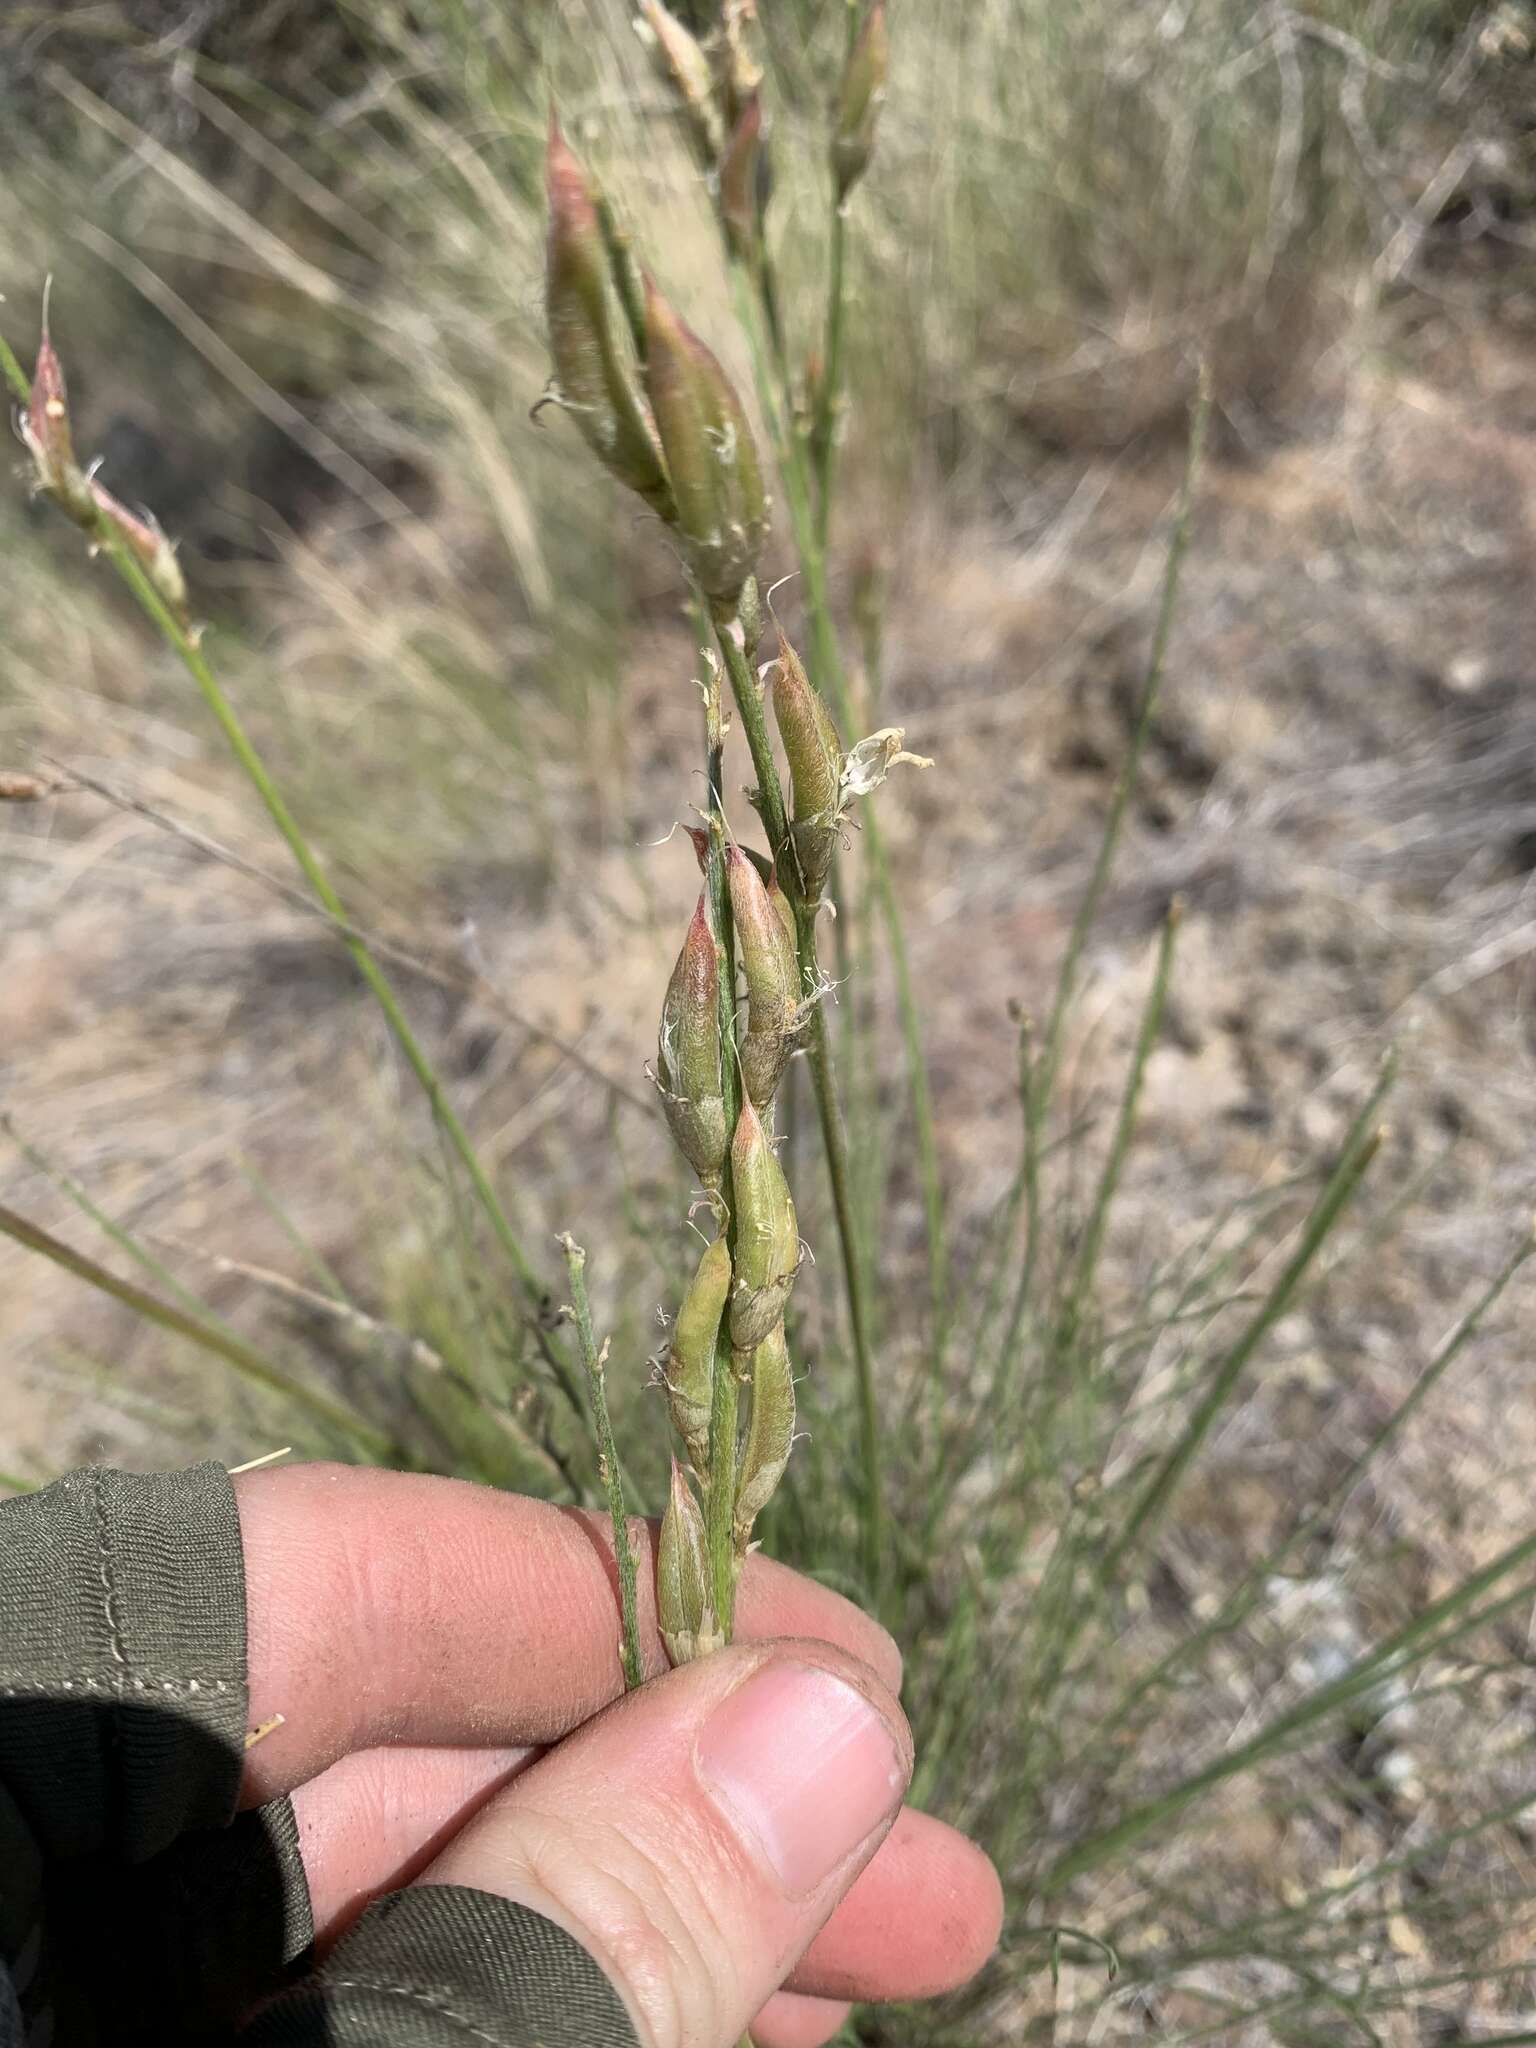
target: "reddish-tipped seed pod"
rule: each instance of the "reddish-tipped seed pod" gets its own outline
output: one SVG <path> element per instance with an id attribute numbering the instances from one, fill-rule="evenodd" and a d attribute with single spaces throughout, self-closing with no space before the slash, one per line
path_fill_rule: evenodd
<path id="1" fill-rule="evenodd" d="M 775 716 L 789 765 L 792 789 L 791 832 L 805 899 L 812 904 L 820 900 L 837 844 L 843 752 L 837 729 L 819 693 L 813 688 L 798 657 L 781 630 L 772 693 Z"/>
<path id="2" fill-rule="evenodd" d="M 76 522 L 87 527 L 94 522 L 95 507 L 87 477 L 78 465 L 73 447 L 63 366 L 45 323 L 42 333 L 33 376 L 30 402 L 19 414 L 18 429 L 33 461 L 38 486 L 53 496 Z"/>
<path id="3" fill-rule="evenodd" d="M 676 1316 L 666 1367 L 665 1381 L 671 1417 L 697 1473 L 707 1473 L 716 1344 L 730 1289 L 732 1269 L 729 1247 L 723 1233 L 706 1248 Z"/>
<path id="4" fill-rule="evenodd" d="M 730 1305 L 730 1337 L 737 1352 L 753 1352 L 781 1321 L 801 1260 L 795 1210 L 786 1181 L 760 1119 L 749 1100 L 742 1107 L 731 1151 L 736 1228 L 735 1270 Z"/>
<path id="5" fill-rule="evenodd" d="M 754 440 L 740 400 L 715 357 L 682 321 L 648 277 L 646 281 L 646 388 L 676 500 L 676 526 L 690 566 L 706 594 L 720 606 L 734 609 L 766 536 L 768 504 Z"/>
<path id="6" fill-rule="evenodd" d="M 754 91 L 745 103 L 724 150 L 719 167 L 719 200 L 720 214 L 732 252 L 745 263 L 753 260 L 758 246 L 762 128 L 761 96 Z"/>
<path id="7" fill-rule="evenodd" d="M 704 1519 L 684 1472 L 674 1458 L 669 1496 L 659 1537 L 657 1563 L 657 1607 L 660 1632 L 673 1665 L 683 1665 L 723 1646 L 724 1639 L 714 1616 Z"/>
<path id="8" fill-rule="evenodd" d="M 720 1179 L 728 1142 L 722 1086 L 719 1004 L 720 950 L 709 922 L 706 898 L 702 892 L 664 998 L 658 1045 L 658 1081 L 668 1122 L 676 1141 L 706 1186 L 716 1186 Z"/>
<path id="9" fill-rule="evenodd" d="M 835 105 L 831 160 L 837 201 L 841 205 L 868 166 L 881 104 L 884 100 L 889 67 L 889 49 L 884 0 L 874 0 L 849 52 Z"/>
<path id="10" fill-rule="evenodd" d="M 116 536 L 138 561 L 152 585 L 182 627 L 190 626 L 186 583 L 173 546 L 152 516 L 132 513 L 94 478 L 88 484 L 95 508 Z"/>
<path id="11" fill-rule="evenodd" d="M 567 144 L 552 111 L 546 160 L 546 184 L 549 214 L 546 275 L 546 313 L 552 360 L 560 398 L 591 448 L 612 474 L 670 521 L 676 513 L 658 438 L 646 407 L 637 374 L 617 334 L 609 286 L 609 258 L 595 198 L 581 164 Z"/>
<path id="12" fill-rule="evenodd" d="M 792 1367 L 781 1321 L 755 1349 L 750 1362 L 751 1411 L 741 1456 L 733 1519 L 733 1536 L 738 1555 L 746 1552 L 753 1524 L 777 1488 L 789 1457 L 795 1429 L 795 1399 Z"/>

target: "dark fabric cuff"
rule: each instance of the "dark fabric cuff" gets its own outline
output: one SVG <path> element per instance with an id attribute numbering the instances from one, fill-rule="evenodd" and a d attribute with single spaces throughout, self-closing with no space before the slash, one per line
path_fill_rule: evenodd
<path id="1" fill-rule="evenodd" d="M 188 1830 L 223 1826 L 233 1814 L 242 1768 L 246 1710 L 244 1561 L 233 1489 L 225 1468 L 210 1462 L 183 1472 L 142 1476 L 95 1468 L 72 1473 L 44 1490 L 0 1503 L 0 1773 L 48 1860 L 102 1854 L 133 1863 L 153 1857 Z"/>
<path id="2" fill-rule="evenodd" d="M 241 2037 L 242 2048 L 262 2048 L 282 2043 L 332 2044 L 332 2048 L 459 2048 L 472 2041 L 495 2044 L 495 2048 L 637 2048 L 637 2037 L 618 1994 L 601 1968 L 581 1944 L 546 1917 L 494 1895 L 463 1887 L 424 1885 L 396 1893 L 372 1906 L 323 1965 L 270 2005 Z"/>

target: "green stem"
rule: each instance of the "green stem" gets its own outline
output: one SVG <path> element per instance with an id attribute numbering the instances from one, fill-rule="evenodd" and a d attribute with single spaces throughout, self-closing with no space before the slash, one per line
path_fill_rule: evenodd
<path id="1" fill-rule="evenodd" d="M 1255 1351 L 1288 1308 L 1308 1270 L 1354 1194 L 1379 1149 L 1384 1132 L 1362 1130 L 1389 1082 L 1385 1076 L 1355 1126 L 1355 1131 L 1306 1222 L 1296 1250 L 1264 1300 L 1224 1359 L 1179 1437 L 1159 1463 L 1097 1569 L 1100 1584 L 1108 1584 L 1131 1549 L 1160 1516 Z"/>
<path id="2" fill-rule="evenodd" d="M 1169 987 L 1175 945 L 1182 914 L 1182 904 L 1176 897 L 1166 913 L 1150 990 L 1144 1008 L 1119 1111 L 1063 1312 L 1062 1349 L 1068 1355 L 1074 1346 L 1093 1287 L 1106 1230 L 1135 1130 L 1146 1066 L 1160 1031 Z"/>
<path id="3" fill-rule="evenodd" d="M 567 1233 L 560 1238 L 572 1291 L 572 1309 L 587 1379 L 599 1459 L 599 1475 L 604 1484 L 609 1504 L 619 1585 L 622 1622 L 622 1660 L 627 1690 L 637 1689 L 644 1680 L 644 1660 L 638 1624 L 636 1563 L 630 1542 L 621 1470 L 613 1437 L 606 1397 L 605 1375 L 607 1344 L 597 1347 L 585 1274 L 586 1251 Z"/>
<path id="4" fill-rule="evenodd" d="M 1059 1070 L 1064 1030 L 1089 932 L 1096 921 L 1117 854 L 1130 802 L 1138 780 L 1141 760 L 1157 708 L 1189 534 L 1194 493 L 1201 466 L 1211 399 L 1208 370 L 1202 366 L 1150 653 L 1126 756 L 1118 777 L 1090 879 L 1074 919 L 1054 994 L 1036 1074 L 1037 1114 L 1043 1120 Z"/>
<path id="5" fill-rule="evenodd" d="M 536 1321 L 545 1293 L 460 1119 L 447 1100 L 439 1076 L 410 1026 L 392 986 L 366 944 L 350 924 L 343 905 L 199 647 L 196 637 L 182 625 L 106 520 L 98 517 L 90 534 L 193 679 L 236 760 L 263 803 L 315 897 L 339 928 L 339 936 L 378 1004 L 437 1121 L 465 1169 L 492 1230 L 519 1279 L 532 1314 L 541 1352 L 574 1413 L 585 1422 L 586 1408 L 574 1374 Z M 0 341 L 0 370 L 25 404 L 30 399 L 30 385 L 10 348 Z"/>
<path id="6" fill-rule="evenodd" d="M 830 227 L 829 268 L 823 371 L 810 432 L 810 455 L 816 484 L 815 535 L 817 547 L 824 556 L 828 545 L 843 370 L 846 295 L 845 276 L 847 206 L 833 199 Z"/>
<path id="7" fill-rule="evenodd" d="M 730 1148 L 739 1110 L 739 1084 L 736 1051 L 736 971 L 733 927 L 724 858 L 726 831 L 723 802 L 724 721 L 718 669 L 706 662 L 706 764 L 710 842 L 706 878 L 712 920 L 722 952 L 719 992 L 722 1081 L 727 1146 L 720 1191 L 725 1208 L 725 1225 L 734 1268 L 736 1236 Z M 727 1643 L 732 1637 L 738 1564 L 734 1536 L 739 1391 L 729 1338 L 729 1313 L 723 1317 L 714 1356 L 711 1398 L 709 1470 L 705 1478 L 705 1523 L 716 1618 Z M 698 598 L 698 618 L 706 617 L 703 598 Z"/>

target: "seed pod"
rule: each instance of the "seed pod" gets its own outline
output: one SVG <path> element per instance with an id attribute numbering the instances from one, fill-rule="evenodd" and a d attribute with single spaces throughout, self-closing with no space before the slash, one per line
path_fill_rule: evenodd
<path id="1" fill-rule="evenodd" d="M 685 1444 L 696 1473 L 708 1471 L 710 1426 L 717 1338 L 730 1289 L 732 1267 L 728 1244 L 722 1233 L 706 1248 L 676 1316 L 666 1368 L 666 1385 L 672 1422 Z"/>
<path id="2" fill-rule="evenodd" d="M 719 1184 L 728 1138 L 722 1089 L 719 1002 L 720 950 L 708 919 L 706 896 L 702 891 L 664 998 L 658 1045 L 657 1077 L 665 1112 L 674 1138 L 707 1188 Z"/>
<path id="3" fill-rule="evenodd" d="M 751 1101 L 743 1104 L 732 1147 L 733 1186 L 736 1210 L 736 1264 L 730 1304 L 730 1336 L 735 1351 L 751 1353 L 781 1320 L 799 1267 L 800 1249 L 795 1211 L 785 1178 Z"/>
<path id="4" fill-rule="evenodd" d="M 884 0 L 874 0 L 848 54 L 835 107 L 831 160 L 837 203 L 841 205 L 864 172 L 870 159 L 879 111 L 884 99 L 889 67 L 889 50 Z"/>
<path id="5" fill-rule="evenodd" d="M 546 310 L 552 359 L 561 400 L 591 448 L 611 473 L 670 521 L 675 509 L 656 431 L 645 404 L 634 367 L 621 350 L 614 323 L 608 282 L 609 260 L 597 205 L 582 166 L 567 144 L 551 112 L 546 165 L 549 223 L 547 243 Z"/>
<path id="6" fill-rule="evenodd" d="M 55 794 L 61 786 L 57 783 L 23 771 L 0 770 L 0 802 L 32 803 L 42 801 Z"/>
<path id="7" fill-rule="evenodd" d="M 755 92 L 746 101 L 725 148 L 719 167 L 719 209 L 731 250 L 742 262 L 751 262 L 757 250 L 759 237 L 759 172 L 761 163 L 762 111 L 760 96 Z"/>
<path id="8" fill-rule="evenodd" d="M 640 0 L 640 17 L 658 72 L 674 93 L 685 116 L 696 151 L 705 168 L 714 168 L 721 146 L 720 120 L 714 101 L 714 80 L 708 59 L 696 37 L 658 0 Z"/>
<path id="9" fill-rule="evenodd" d="M 764 1110 L 772 1101 L 785 1065 L 795 1048 L 795 1036 L 802 1020 L 801 981 L 797 951 L 785 922 L 756 869 L 738 845 L 726 848 L 726 864 L 738 954 L 748 987 L 748 1028 L 740 1046 L 742 1072 L 750 1100 Z"/>
<path id="10" fill-rule="evenodd" d="M 834 722 L 818 692 L 812 687 L 801 662 L 781 630 L 773 693 L 774 713 L 789 764 L 792 787 L 792 837 L 806 899 L 812 905 L 820 900 L 837 844 L 842 748 Z"/>
<path id="11" fill-rule="evenodd" d="M 676 526 L 690 566 L 707 595 L 725 610 L 734 610 L 766 535 L 768 506 L 753 435 L 738 397 L 717 360 L 647 279 L 645 383 L 676 500 Z"/>
<path id="12" fill-rule="evenodd" d="M 763 67 L 754 52 L 752 30 L 757 22 L 757 0 L 723 0 L 717 30 L 714 37 L 714 67 L 727 128 L 734 128 L 748 102 L 759 90 L 763 77 Z"/>
<path id="13" fill-rule="evenodd" d="M 757 1347 L 751 1358 L 751 1412 L 742 1452 L 733 1517 L 733 1535 L 738 1554 L 746 1553 L 753 1523 L 778 1486 L 789 1457 L 795 1426 L 795 1399 L 792 1369 L 782 1322 Z"/>
<path id="14" fill-rule="evenodd" d="M 87 477 L 78 465 L 73 448 L 63 367 L 45 323 L 40 340 L 29 404 L 20 412 L 18 424 L 21 437 L 33 460 L 38 487 L 50 493 L 76 523 L 88 527 L 94 522 L 95 509 Z"/>
<path id="15" fill-rule="evenodd" d="M 132 513 L 96 480 L 91 478 L 89 488 L 96 511 L 139 562 L 156 591 L 184 628 L 190 624 L 187 588 L 174 547 L 151 515 Z"/>
<path id="16" fill-rule="evenodd" d="M 679 1463 L 673 1459 L 670 1495 L 662 1521 L 657 1558 L 657 1603 L 659 1630 L 674 1666 L 688 1663 L 724 1645 L 714 1614 L 704 1518 Z"/>

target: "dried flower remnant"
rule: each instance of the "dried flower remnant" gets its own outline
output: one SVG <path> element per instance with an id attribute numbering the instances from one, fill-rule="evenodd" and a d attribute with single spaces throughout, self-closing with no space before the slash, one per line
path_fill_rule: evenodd
<path id="1" fill-rule="evenodd" d="M 757 20 L 756 0 L 723 0 L 719 26 L 713 41 L 714 64 L 719 83 L 718 90 L 728 129 L 734 129 L 748 103 L 758 92 L 764 76 L 763 67 L 753 50 Z"/>
<path id="2" fill-rule="evenodd" d="M 641 390 L 637 370 L 619 336 L 613 315 L 609 249 L 590 182 L 551 112 L 546 159 L 546 186 L 549 214 L 546 256 L 546 314 L 558 399 L 604 466 L 670 522 L 676 513 L 659 442 Z"/>
<path id="3" fill-rule="evenodd" d="M 715 81 L 709 59 L 698 39 L 658 0 L 641 0 L 636 28 L 650 48 L 657 72 L 671 88 L 684 112 L 697 154 L 706 168 L 713 167 L 719 156 L 722 141 L 720 116 L 715 103 Z"/>
<path id="4" fill-rule="evenodd" d="M 848 54 L 835 105 L 831 159 L 836 196 L 841 206 L 865 171 L 870 160 L 879 113 L 885 97 L 889 66 L 889 49 L 884 0 L 874 0 Z"/>

